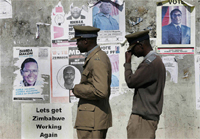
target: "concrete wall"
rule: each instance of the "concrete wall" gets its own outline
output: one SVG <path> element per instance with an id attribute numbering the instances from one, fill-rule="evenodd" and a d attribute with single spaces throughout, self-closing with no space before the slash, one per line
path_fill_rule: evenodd
<path id="1" fill-rule="evenodd" d="M 11 19 L 0 19 L 0 41 L 1 63 L 1 77 L 0 100 L 0 138 L 5 139 L 16 139 L 21 138 L 21 102 L 12 102 L 13 79 L 15 76 L 13 73 L 14 69 L 13 62 L 13 47 L 19 46 L 20 47 L 26 47 L 31 46 L 38 47 L 38 46 L 42 47 L 46 46 L 50 47 L 50 27 L 44 25 L 40 26 L 40 39 L 35 39 L 36 23 L 39 22 L 51 24 L 51 11 L 59 1 L 53 0 L 12 0 L 13 16 Z M 194 61 L 194 55 L 174 55 L 177 57 L 178 67 L 178 83 L 171 82 L 168 74 L 164 95 L 164 105 L 163 110 L 156 135 L 158 139 L 168 139 L 172 138 L 187 139 L 200 139 L 200 111 L 196 110 L 195 76 Z M 160 0 L 142 0 L 138 1 L 134 0 L 125 0 L 126 8 L 126 32 L 141 30 L 147 27 L 152 26 L 151 37 L 156 37 L 156 3 Z M 110 102 L 113 115 L 113 127 L 108 130 L 108 138 L 113 139 L 126 139 L 126 127 L 131 111 L 133 92 L 133 90 L 127 92 L 122 95 L 113 98 Z M 200 32 L 200 2 L 197 0 L 187 0 L 188 3 L 196 6 L 196 22 L 196 49 L 200 44 L 199 34 Z M 87 5 L 87 0 L 63 0 L 61 1 L 66 13 L 69 11 L 69 6 L 72 2 L 79 7 L 84 4 Z M 138 17 L 142 17 L 144 21 L 135 26 L 130 26 L 128 22 L 128 18 L 133 20 Z M 76 116 L 76 111 L 77 103 L 75 103 L 73 107 L 73 117 Z M 185 73 L 188 73 L 187 78 L 183 78 Z M 74 131 L 74 138 L 76 138 L 76 134 Z M 72 122 L 74 123 L 74 117 Z"/>

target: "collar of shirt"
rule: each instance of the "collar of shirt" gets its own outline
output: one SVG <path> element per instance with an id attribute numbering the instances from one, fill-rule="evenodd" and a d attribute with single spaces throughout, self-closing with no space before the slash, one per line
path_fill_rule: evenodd
<path id="1" fill-rule="evenodd" d="M 181 24 L 175 25 L 177 24 L 173 24 L 175 27 L 176 29 L 178 25 L 181 29 Z"/>
<path id="2" fill-rule="evenodd" d="M 107 17 L 105 14 L 101 13 L 99 13 L 100 16 L 104 16 L 105 17 L 110 18 L 110 14 L 109 13 Z"/>
<path id="3" fill-rule="evenodd" d="M 98 45 L 97 45 L 89 51 L 87 53 L 85 59 L 89 56 L 88 55 L 98 47 Z"/>
<path id="4" fill-rule="evenodd" d="M 152 50 L 143 58 L 146 59 L 153 54 L 157 55 L 158 54 L 154 51 Z"/>

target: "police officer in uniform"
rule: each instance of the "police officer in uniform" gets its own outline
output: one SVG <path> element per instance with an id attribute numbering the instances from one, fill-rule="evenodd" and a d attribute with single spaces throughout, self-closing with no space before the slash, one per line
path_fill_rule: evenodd
<path id="1" fill-rule="evenodd" d="M 77 128 L 77 135 L 79 139 L 88 138 L 96 138 L 94 139 L 106 138 L 108 128 L 112 126 L 112 116 L 109 101 L 110 94 L 111 76 L 112 73 L 110 61 L 108 57 L 104 51 L 103 52 L 98 44 L 97 46 L 97 34 L 100 29 L 95 27 L 87 26 L 74 26 L 75 36 L 72 40 L 77 39 L 77 46 L 81 53 L 86 52 L 86 59 L 83 67 L 84 69 L 81 76 L 81 82 L 75 86 L 72 90 L 74 94 L 77 98 L 80 98 L 78 104 L 77 115 L 75 125 L 76 130 Z"/>
<path id="2" fill-rule="evenodd" d="M 128 50 L 125 54 L 125 58 L 126 60 L 124 65 L 125 69 L 125 80 L 129 88 L 135 88 L 133 99 L 132 112 L 128 122 L 127 131 L 127 137 L 130 139 L 142 138 L 149 139 L 155 139 L 155 134 L 159 120 L 160 114 L 162 113 L 163 101 L 163 93 L 165 84 L 166 76 L 166 70 L 164 65 L 161 59 L 157 54 L 157 53 L 152 50 L 149 39 L 149 34 L 148 36 L 149 30 L 134 33 L 125 36 L 128 42 L 129 42 L 129 46 Z M 134 73 L 132 72 L 131 67 L 131 58 L 132 54 L 138 57 L 144 57 L 144 59 L 139 65 Z"/>

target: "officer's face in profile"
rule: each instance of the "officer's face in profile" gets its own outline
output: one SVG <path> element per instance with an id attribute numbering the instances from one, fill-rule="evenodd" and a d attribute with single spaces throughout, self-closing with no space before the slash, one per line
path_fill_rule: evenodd
<path id="1" fill-rule="evenodd" d="M 83 53 L 83 52 L 87 52 L 87 49 L 85 43 L 86 39 L 82 39 L 81 37 L 81 39 L 77 39 L 77 46 L 80 52 Z"/>
<path id="2" fill-rule="evenodd" d="M 182 14 L 178 11 L 174 11 L 176 12 L 173 12 L 171 20 L 172 20 L 172 23 L 176 24 L 180 24 L 181 22 Z"/>
<path id="3" fill-rule="evenodd" d="M 25 64 L 23 69 L 21 69 L 21 75 L 23 76 L 23 80 L 27 83 L 28 83 L 28 86 L 34 86 L 35 83 L 37 79 L 38 73 L 38 65 L 34 62 L 29 62 Z"/>
<path id="4" fill-rule="evenodd" d="M 71 13 L 72 17 L 76 19 L 80 17 L 81 13 L 81 11 L 82 9 L 77 7 L 73 7 L 71 10 Z"/>
<path id="5" fill-rule="evenodd" d="M 73 82 L 75 78 L 75 72 L 73 68 L 70 67 L 66 67 L 68 68 L 64 70 L 63 75 L 64 80 L 65 84 L 69 85 L 73 84 Z"/>
<path id="6" fill-rule="evenodd" d="M 99 8 L 100 8 L 100 12 L 105 14 L 109 14 L 111 11 L 111 4 L 108 2 L 102 2 L 102 3 Z"/>
<path id="7" fill-rule="evenodd" d="M 143 50 L 142 50 L 140 42 L 139 44 L 137 44 L 139 43 L 135 44 L 131 50 L 131 54 L 135 55 L 137 57 L 143 56 L 142 55 Z"/>

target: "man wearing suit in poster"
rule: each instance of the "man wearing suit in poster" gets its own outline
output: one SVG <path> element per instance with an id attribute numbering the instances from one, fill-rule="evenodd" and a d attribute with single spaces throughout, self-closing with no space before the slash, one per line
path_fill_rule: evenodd
<path id="1" fill-rule="evenodd" d="M 179 9 L 175 9 L 170 12 L 171 22 L 170 24 L 162 27 L 162 44 L 190 44 L 190 28 L 186 26 L 181 24 L 182 14 L 182 13 Z"/>

